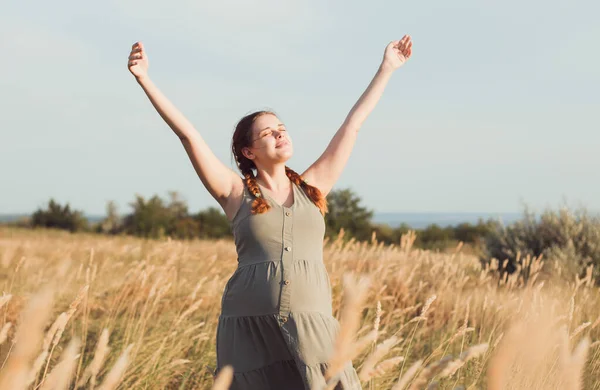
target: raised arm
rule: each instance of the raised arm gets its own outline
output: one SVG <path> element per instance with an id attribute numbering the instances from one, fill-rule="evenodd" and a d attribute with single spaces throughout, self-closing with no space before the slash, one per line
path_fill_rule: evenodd
<path id="1" fill-rule="evenodd" d="M 142 43 L 137 41 L 132 47 L 128 63 L 128 68 L 144 91 L 157 111 L 181 141 L 192 163 L 194 168 L 204 185 L 213 197 L 225 208 L 230 196 L 239 192 L 243 189 L 243 183 L 241 177 L 221 162 L 210 149 L 204 140 L 189 121 L 185 117 L 166 97 L 148 77 L 148 59 Z"/>
<path id="2" fill-rule="evenodd" d="M 331 190 L 341 174 L 348 160 L 355 143 L 360 128 L 379 100 L 393 72 L 405 63 L 412 54 L 412 43 L 410 35 L 405 35 L 401 40 L 390 42 L 385 50 L 382 62 L 372 80 L 364 92 L 355 104 L 321 156 L 302 174 L 306 181 L 316 187 L 326 196 Z"/>

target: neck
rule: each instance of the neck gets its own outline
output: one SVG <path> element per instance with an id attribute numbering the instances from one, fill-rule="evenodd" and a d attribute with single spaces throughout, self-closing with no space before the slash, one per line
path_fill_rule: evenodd
<path id="1" fill-rule="evenodd" d="M 257 168 L 257 174 L 256 178 L 258 183 L 269 190 L 275 192 L 288 189 L 290 185 L 290 181 L 286 173 L 285 168 L 285 164 L 279 164 L 268 167 L 263 167 Z"/>

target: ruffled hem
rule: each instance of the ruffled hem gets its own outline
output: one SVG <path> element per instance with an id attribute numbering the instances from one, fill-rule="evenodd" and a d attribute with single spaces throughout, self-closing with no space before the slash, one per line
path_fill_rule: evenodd
<path id="1" fill-rule="evenodd" d="M 326 384 L 324 375 L 329 365 L 324 363 L 308 366 L 291 359 L 291 360 L 280 361 L 258 369 L 244 372 L 234 372 L 233 380 L 229 390 L 303 390 L 324 389 Z M 334 390 L 363 390 L 355 370 L 350 363 L 339 376 L 339 381 L 334 388 Z M 214 375 L 217 375 L 221 368 L 218 368 Z"/>
<path id="2" fill-rule="evenodd" d="M 326 382 L 324 376 L 329 364 L 325 363 L 321 363 L 310 366 L 300 364 L 304 369 L 302 373 L 304 381 L 307 390 L 312 389 L 325 389 Z M 339 380 L 333 390 L 362 390 L 362 386 L 355 370 L 350 362 L 339 375 Z"/>
<path id="3" fill-rule="evenodd" d="M 269 365 L 257 369 L 244 372 L 234 372 L 232 383 L 229 389 L 232 390 L 280 390 L 284 389 L 295 390 L 306 390 L 303 378 L 302 378 L 294 360 L 279 361 Z M 222 369 L 217 368 L 216 375 Z"/>
<path id="4" fill-rule="evenodd" d="M 281 323 L 278 315 L 231 317 L 221 315 L 217 329 L 217 367 L 231 365 L 234 370 L 234 380 L 231 389 L 248 390 L 273 389 L 308 390 L 324 388 L 325 384 L 324 375 L 328 367 L 327 361 L 333 352 L 333 345 L 340 325 L 333 316 L 317 312 L 292 312 L 285 323 Z M 358 375 L 350 362 L 340 375 L 336 390 L 355 390 L 362 389 Z"/>

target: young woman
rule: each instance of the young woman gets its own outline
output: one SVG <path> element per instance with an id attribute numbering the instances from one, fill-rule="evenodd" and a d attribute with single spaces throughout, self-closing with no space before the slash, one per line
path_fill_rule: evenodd
<path id="1" fill-rule="evenodd" d="M 238 267 L 226 284 L 223 295 L 216 339 L 217 357 L 217 372 L 227 364 L 234 368 L 233 389 L 251 390 L 264 389 L 308 389 L 325 384 L 324 375 L 339 326 L 332 314 L 330 281 L 323 260 L 322 252 L 325 227 L 323 216 L 327 210 L 325 198 L 340 175 L 353 149 L 359 129 L 380 98 L 393 72 L 405 63 L 412 54 L 412 38 L 407 34 L 401 40 L 390 42 L 385 49 L 382 61 L 372 81 L 350 112 L 322 155 L 300 175 L 285 165 L 293 152 L 292 140 L 286 127 L 274 112 L 260 111 L 243 117 L 236 126 L 231 147 L 242 177 L 219 161 L 193 126 L 159 90 L 148 76 L 148 58 L 142 42 L 134 43 L 129 57 L 128 68 L 161 116 L 180 139 L 202 183 L 222 207 L 231 224 L 238 256 Z M 350 362 L 342 373 L 338 389 L 361 389 L 361 384 Z"/>

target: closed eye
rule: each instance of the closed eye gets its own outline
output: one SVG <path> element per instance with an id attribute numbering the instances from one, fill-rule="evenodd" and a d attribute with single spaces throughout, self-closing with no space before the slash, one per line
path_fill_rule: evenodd
<path id="1" fill-rule="evenodd" d="M 261 134 L 260 138 L 262 138 L 270 136 L 274 133 L 273 132 L 272 130 L 268 130 Z M 286 132 L 286 129 L 280 129 L 277 131 L 282 132 Z"/>

